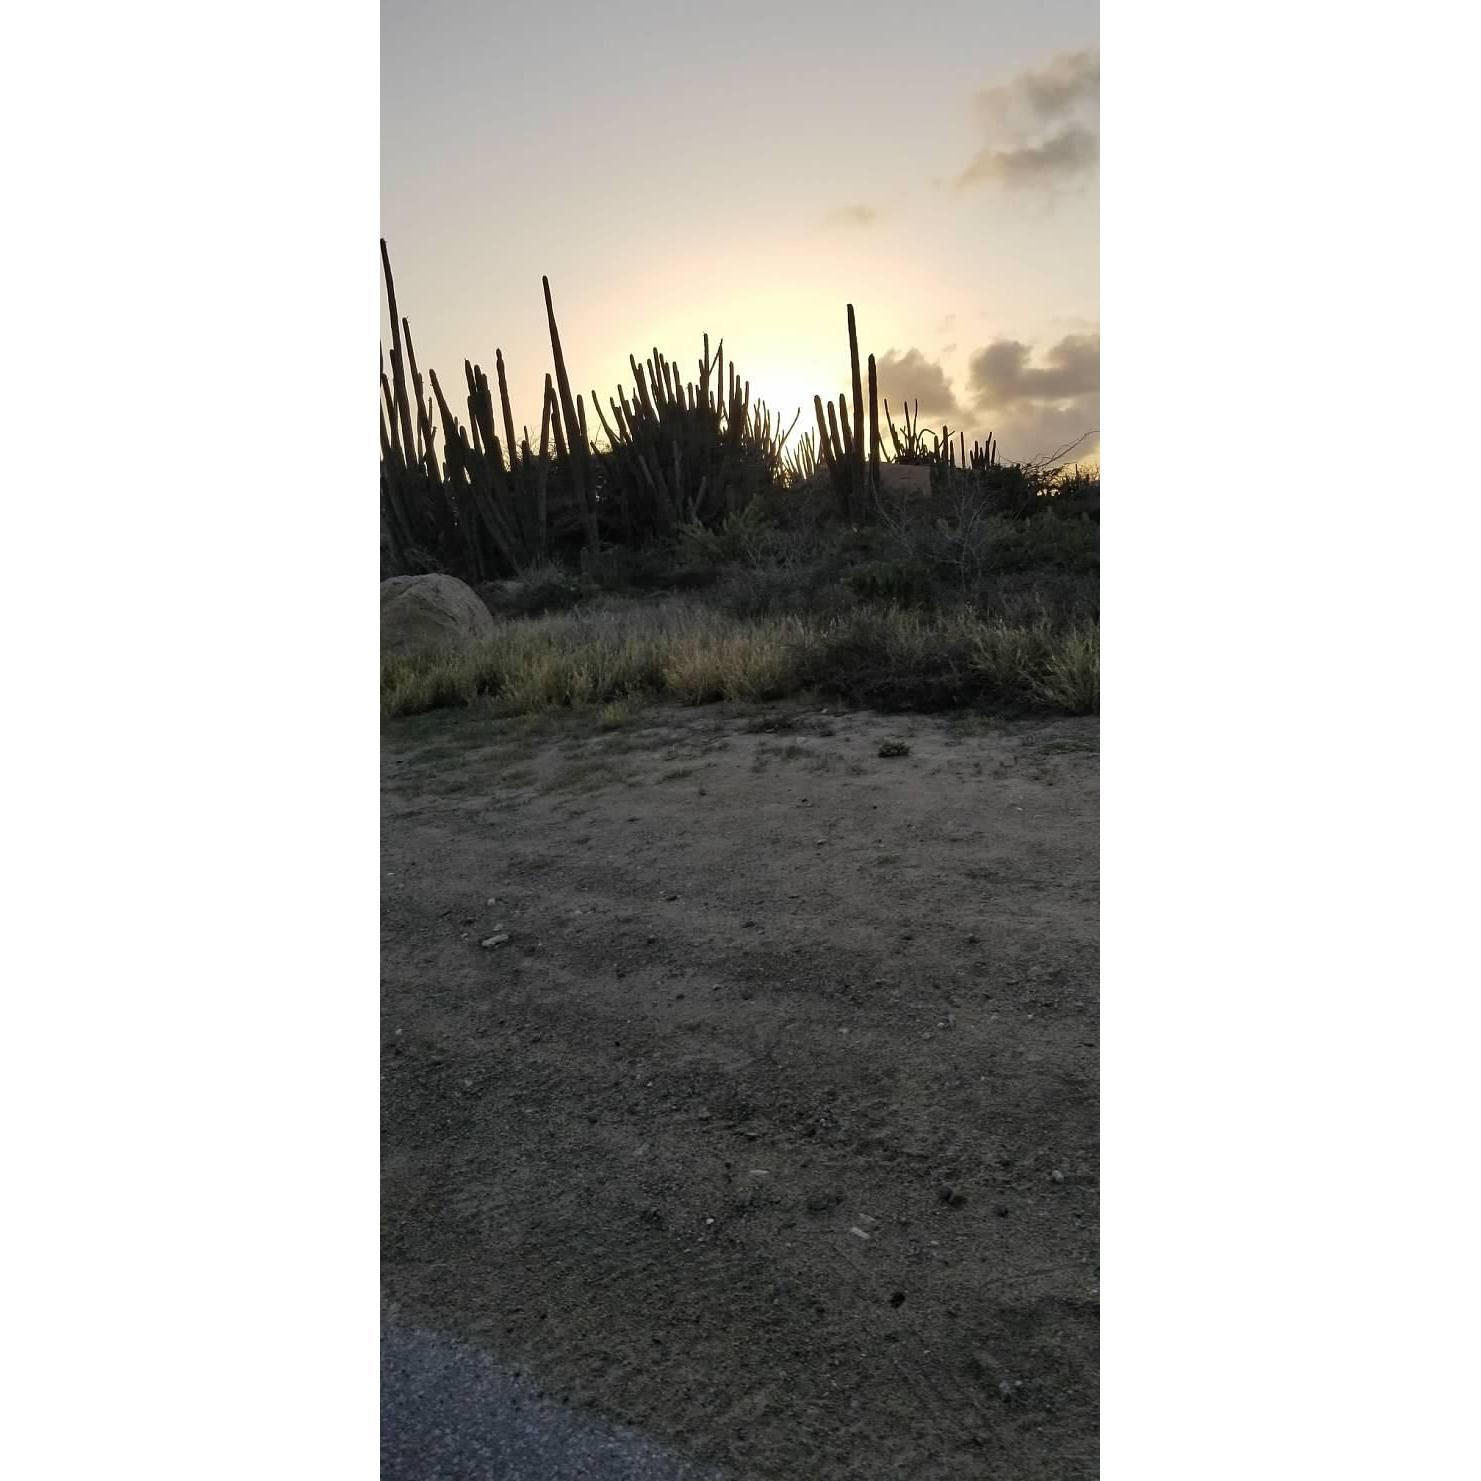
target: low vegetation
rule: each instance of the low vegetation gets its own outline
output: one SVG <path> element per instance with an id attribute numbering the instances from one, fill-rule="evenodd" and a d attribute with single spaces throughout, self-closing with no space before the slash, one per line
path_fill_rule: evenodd
<path id="1" fill-rule="evenodd" d="M 691 601 L 644 601 L 508 622 L 496 638 L 457 655 L 384 659 L 382 667 L 382 708 L 388 718 L 483 701 L 500 714 L 535 714 L 562 707 L 591 707 L 603 729 L 622 725 L 636 703 L 662 698 L 695 705 L 715 701 L 763 701 L 809 692 L 881 710 L 930 710 L 982 703 L 1007 712 L 1088 713 L 1098 704 L 1098 636 L 1094 626 L 1017 625 L 968 613 L 924 615 L 898 609 L 864 610 L 835 619 L 798 616 L 736 619 Z"/>

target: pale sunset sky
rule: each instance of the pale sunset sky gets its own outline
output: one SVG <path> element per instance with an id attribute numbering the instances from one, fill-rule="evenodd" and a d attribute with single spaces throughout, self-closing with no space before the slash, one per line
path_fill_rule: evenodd
<path id="1" fill-rule="evenodd" d="M 955 0 L 827 5 L 755 0 L 740 9 L 676 0 L 634 0 L 623 6 L 490 4 L 467 0 L 382 0 L 382 227 L 422 372 L 432 365 L 461 408 L 465 356 L 492 372 L 496 345 L 505 355 L 515 413 L 538 436 L 541 385 L 551 364 L 540 279 L 549 274 L 573 390 L 609 399 L 656 343 L 693 380 L 706 331 L 785 422 L 802 406 L 796 436 L 812 424 L 812 394 L 834 397 L 849 384 L 845 303 L 856 305 L 862 354 L 875 353 L 892 410 L 903 394 L 920 397 L 922 420 L 997 435 L 1003 457 L 1040 457 L 1099 426 L 1098 165 L 1098 7 L 1093 0 Z M 1093 436 L 1076 451 L 1082 459 L 1099 448 Z"/>

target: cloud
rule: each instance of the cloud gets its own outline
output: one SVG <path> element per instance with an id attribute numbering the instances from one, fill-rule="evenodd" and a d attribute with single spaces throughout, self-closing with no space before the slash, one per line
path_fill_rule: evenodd
<path id="1" fill-rule="evenodd" d="M 1044 352 L 1041 364 L 1034 364 L 1032 348 L 1015 340 L 996 340 L 970 356 L 968 364 L 968 390 L 973 408 L 996 435 L 1001 454 L 1005 460 L 1031 460 L 1044 458 L 1099 427 L 1099 331 L 1064 336 Z M 1079 445 L 1071 456 L 1085 459 L 1098 452 L 1098 435 Z"/>
<path id="2" fill-rule="evenodd" d="M 1005 415 L 993 419 L 989 427 L 995 437 L 1000 462 L 1037 462 L 1058 454 L 1069 461 L 1098 462 L 1100 413 L 1099 398 L 1097 394 L 1063 405 L 1022 404 Z M 967 432 L 969 442 L 974 434 Z"/>
<path id="3" fill-rule="evenodd" d="M 1099 333 L 1067 335 L 1047 350 L 1043 367 L 1030 366 L 1030 347 L 1013 340 L 997 340 L 973 354 L 968 362 L 968 383 L 976 408 L 984 411 L 1005 408 L 1024 401 L 1063 401 L 1099 391 Z"/>
<path id="4" fill-rule="evenodd" d="M 883 213 L 880 209 L 865 203 L 857 203 L 838 208 L 828 213 L 824 220 L 824 225 L 833 228 L 857 228 L 870 226 L 879 220 Z"/>
<path id="5" fill-rule="evenodd" d="M 902 354 L 892 349 L 876 362 L 877 377 L 881 396 L 888 399 L 895 409 L 919 401 L 920 414 L 927 418 L 959 416 L 961 407 L 940 364 L 925 357 L 919 349 L 912 348 Z"/>
<path id="6" fill-rule="evenodd" d="M 959 190 L 990 183 L 1020 189 L 1072 182 L 1090 177 L 1098 167 L 1099 145 L 1098 116 L 1100 70 L 1098 52 L 1087 50 L 1056 55 L 1038 69 L 1022 72 L 1001 84 L 980 90 L 974 102 L 986 135 L 983 144 L 954 181 Z"/>
<path id="7" fill-rule="evenodd" d="M 1100 64 L 1097 52 L 1087 49 L 1077 52 L 1057 54 L 1042 67 L 1017 74 L 1006 83 L 979 90 L 975 100 L 978 111 L 990 127 L 1022 129 L 1036 124 L 1056 123 L 1081 108 L 1097 109 L 1099 101 Z"/>
<path id="8" fill-rule="evenodd" d="M 994 182 L 1010 187 L 1022 187 L 1078 178 L 1093 171 L 1098 163 L 1099 134 L 1080 125 L 1072 125 L 1039 143 L 1006 149 L 984 148 L 977 153 L 956 180 L 958 188 L 968 188 L 979 183 Z"/>

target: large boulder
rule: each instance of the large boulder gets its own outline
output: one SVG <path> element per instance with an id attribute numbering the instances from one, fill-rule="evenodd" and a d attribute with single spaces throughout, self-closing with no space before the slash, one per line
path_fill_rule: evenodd
<path id="1" fill-rule="evenodd" d="M 496 622 L 483 600 L 464 582 L 445 573 L 393 577 L 381 583 L 381 653 L 410 657 L 436 652 L 455 652 L 496 635 Z"/>

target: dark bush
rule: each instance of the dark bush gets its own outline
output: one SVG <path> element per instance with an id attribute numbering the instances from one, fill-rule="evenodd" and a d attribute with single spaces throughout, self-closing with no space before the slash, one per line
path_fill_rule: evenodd
<path id="1" fill-rule="evenodd" d="M 923 562 L 877 560 L 854 567 L 845 574 L 844 580 L 849 589 L 861 599 L 907 606 L 919 606 L 931 603 L 933 596 L 933 584 L 930 569 Z"/>
<path id="2" fill-rule="evenodd" d="M 733 570 L 724 576 L 706 599 L 707 604 L 738 618 L 745 619 L 787 615 L 833 616 L 851 611 L 857 603 L 853 594 L 833 579 L 823 566 L 805 567 L 769 567 Z"/>
<path id="3" fill-rule="evenodd" d="M 969 644 L 939 635 L 930 645 L 901 646 L 889 621 L 875 613 L 862 613 L 808 646 L 800 660 L 800 677 L 805 685 L 848 704 L 888 712 L 948 710 L 970 702 L 981 690 L 981 680 L 971 667 Z"/>

